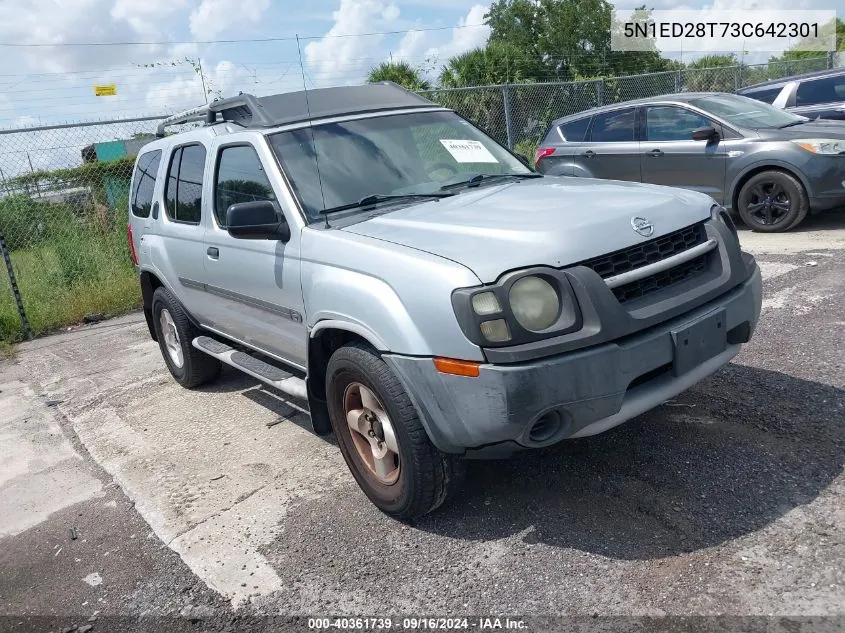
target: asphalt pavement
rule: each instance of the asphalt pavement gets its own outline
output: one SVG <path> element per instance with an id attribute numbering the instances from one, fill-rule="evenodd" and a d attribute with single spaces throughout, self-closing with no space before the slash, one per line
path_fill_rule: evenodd
<path id="1" fill-rule="evenodd" d="M 744 247 L 756 254 L 764 274 L 764 307 L 756 337 L 730 365 L 676 399 L 608 433 L 495 462 L 472 462 L 462 493 L 445 509 L 409 527 L 380 515 L 354 483 L 333 440 L 310 434 L 306 418 L 278 395 L 231 369 L 217 383 L 194 391 L 182 390 L 170 377 L 139 313 L 20 344 L 14 357 L 0 366 L 0 630 L 120 630 L 129 620 L 150 630 L 244 630 L 273 622 L 264 616 L 301 616 L 297 630 L 308 630 L 307 617 L 334 615 L 551 615 L 584 616 L 740 615 L 843 616 L 845 606 L 845 213 L 812 218 L 801 230 L 781 235 L 741 234 Z"/>

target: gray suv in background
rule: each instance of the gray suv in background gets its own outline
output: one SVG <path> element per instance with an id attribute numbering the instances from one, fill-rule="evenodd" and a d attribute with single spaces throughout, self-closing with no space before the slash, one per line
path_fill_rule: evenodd
<path id="1" fill-rule="evenodd" d="M 810 212 L 818 212 L 845 205 L 845 123 L 821 120 L 813 121 L 746 97 L 723 93 L 682 93 L 614 104 L 554 120 L 535 154 L 537 170 L 545 174 L 623 180 L 680 187 L 705 193 L 729 210 L 736 211 L 751 230 L 767 232 L 784 231 L 798 226 Z"/>
<path id="2" fill-rule="evenodd" d="M 139 275 L 147 324 L 174 379 L 188 389 L 212 382 L 225 363 L 284 393 L 310 415 L 315 433 L 334 433 L 355 480 L 379 509 L 400 519 L 418 516 L 438 507 L 458 485 L 462 457 L 498 457 L 604 431 L 668 400 L 726 364 L 752 336 L 761 309 L 761 277 L 753 256 L 742 252 L 731 217 L 707 195 L 667 187 L 541 176 L 459 115 L 389 83 L 223 100 L 167 120 L 138 156 L 131 185 L 129 240 Z M 199 128 L 167 136 L 168 126 L 203 121 Z"/>
<path id="3" fill-rule="evenodd" d="M 769 81 L 740 89 L 737 93 L 812 119 L 820 118 L 845 121 L 845 68 L 838 68 L 799 75 L 787 78 Z"/>

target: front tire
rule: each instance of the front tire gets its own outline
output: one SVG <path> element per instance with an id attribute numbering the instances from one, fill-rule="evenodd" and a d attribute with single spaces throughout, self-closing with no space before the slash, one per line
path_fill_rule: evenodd
<path id="1" fill-rule="evenodd" d="M 202 333 L 192 324 L 181 306 L 163 285 L 154 291 L 152 303 L 153 323 L 163 358 L 171 374 L 180 385 L 187 388 L 193 388 L 212 381 L 218 377 L 221 369 L 221 362 L 193 347 L 192 340 Z"/>
<path id="2" fill-rule="evenodd" d="M 457 487 L 462 464 L 454 457 L 440 451 L 434 447 L 420 421 L 416 410 L 398 379 L 373 349 L 365 344 L 353 343 L 338 349 L 330 358 L 327 369 L 327 396 L 330 419 L 344 458 L 353 476 L 366 495 L 380 510 L 399 520 L 414 519 L 433 511 L 443 504 Z"/>
<path id="3" fill-rule="evenodd" d="M 739 213 L 744 223 L 752 230 L 758 232 L 783 232 L 798 226 L 806 217 L 809 211 L 809 202 L 807 194 L 799 180 L 786 172 L 772 170 L 759 173 L 750 178 L 743 186 L 738 196 L 737 205 Z"/>

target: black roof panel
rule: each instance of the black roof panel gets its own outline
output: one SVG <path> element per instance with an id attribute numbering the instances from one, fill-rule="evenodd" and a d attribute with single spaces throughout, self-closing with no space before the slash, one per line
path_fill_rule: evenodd
<path id="1" fill-rule="evenodd" d="M 221 114 L 224 120 L 236 122 L 247 127 L 272 127 L 325 118 L 399 109 L 431 107 L 436 104 L 391 82 L 364 85 L 323 88 L 256 97 L 247 94 L 213 103 L 212 108 Z"/>

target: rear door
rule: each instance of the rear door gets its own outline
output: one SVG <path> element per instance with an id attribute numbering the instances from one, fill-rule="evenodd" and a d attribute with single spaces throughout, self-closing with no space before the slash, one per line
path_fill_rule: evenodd
<path id="1" fill-rule="evenodd" d="M 574 143 L 572 147 L 572 158 L 574 166 L 574 175 L 588 177 L 634 181 L 641 181 L 639 149 L 639 143 L 636 139 L 636 108 L 629 107 L 593 115 L 585 140 L 581 143 Z"/>
<path id="2" fill-rule="evenodd" d="M 250 135 L 229 135 L 217 139 L 213 147 L 214 169 L 208 191 L 214 212 L 208 222 L 203 251 L 206 289 L 213 301 L 209 324 L 226 335 L 302 367 L 306 366 L 306 345 L 308 337 L 305 324 L 300 275 L 300 235 L 297 229 L 296 209 L 288 208 L 287 197 L 280 194 L 283 181 L 278 177 L 274 159 L 265 141 Z M 235 239 L 226 231 L 226 211 L 231 204 L 258 200 L 271 200 L 282 210 L 291 228 L 291 239 L 286 243 L 276 240 Z"/>
<path id="3" fill-rule="evenodd" d="M 191 314 L 201 321 L 204 316 L 207 298 L 200 285 L 203 273 L 203 239 L 204 229 L 202 225 L 203 181 L 207 152 L 205 145 L 199 141 L 190 141 L 174 147 L 169 155 L 163 189 L 163 209 L 159 212 L 154 201 L 151 216 L 159 215 L 155 222 L 155 230 L 160 234 L 159 247 L 152 251 L 154 263 L 171 283 L 178 283 L 177 296 Z"/>
<path id="4" fill-rule="evenodd" d="M 644 117 L 642 149 L 642 182 L 692 189 L 710 195 L 719 203 L 723 204 L 728 151 L 725 140 L 711 141 L 694 141 L 691 136 L 694 130 L 706 127 L 721 129 L 721 125 L 689 109 L 673 105 L 656 105 L 642 107 Z"/>
<path id="5" fill-rule="evenodd" d="M 132 247 L 139 258 L 140 264 L 144 262 L 149 255 L 149 242 L 145 238 L 151 227 L 153 220 L 153 209 L 155 205 L 156 216 L 161 205 L 155 201 L 156 184 L 161 164 L 162 150 L 158 149 L 142 153 L 136 162 L 131 184 L 129 205 L 130 209 L 129 222 Z"/>

